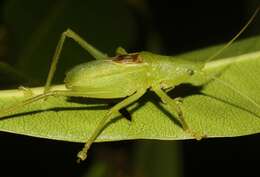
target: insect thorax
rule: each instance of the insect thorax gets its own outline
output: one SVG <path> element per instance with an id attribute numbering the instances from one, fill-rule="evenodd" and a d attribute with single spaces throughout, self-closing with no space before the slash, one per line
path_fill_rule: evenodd
<path id="1" fill-rule="evenodd" d="M 199 63 L 179 58 L 169 56 L 165 56 L 152 53 L 148 52 L 142 52 L 141 51 L 140 56 L 142 58 L 143 62 L 147 63 L 150 69 L 151 77 L 154 81 L 154 84 L 163 83 L 168 83 L 165 85 L 169 85 L 169 87 L 183 83 L 191 83 L 194 76 L 195 75 L 199 72 L 200 72 L 202 66 L 204 66 Z"/>

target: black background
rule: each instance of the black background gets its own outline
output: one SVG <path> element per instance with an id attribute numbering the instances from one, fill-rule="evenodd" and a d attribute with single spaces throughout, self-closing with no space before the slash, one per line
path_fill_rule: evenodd
<path id="1" fill-rule="evenodd" d="M 162 38 L 162 52 L 166 54 L 178 54 L 187 51 L 225 42 L 231 39 L 233 35 L 237 33 L 253 12 L 254 6 L 249 11 L 247 1 L 182 1 L 164 0 L 162 1 L 150 0 L 149 5 L 151 12 L 149 19 L 142 18 L 140 14 L 133 9 L 133 13 L 139 26 L 139 38 L 132 50 L 136 50 L 145 48 L 145 39 L 147 28 L 152 28 L 158 32 Z M 1 144 L 0 153 L 0 175 L 3 176 L 64 176 L 80 176 L 88 168 L 95 158 L 105 159 L 99 157 L 104 151 L 110 154 L 116 154 L 123 149 L 127 154 L 129 163 L 126 168 L 126 172 L 131 170 L 135 164 L 131 160 L 132 148 L 137 142 L 133 141 L 95 144 L 92 148 L 90 157 L 87 161 L 79 165 L 75 163 L 75 159 L 76 152 L 83 146 L 80 144 L 34 138 L 6 133 L 0 133 L 0 140 Z M 201 176 L 244 176 L 259 177 L 259 159 L 260 139 L 259 135 L 253 135 L 244 137 L 230 138 L 222 138 L 203 140 L 199 142 L 195 141 L 182 141 L 183 165 L 184 177 Z M 250 27 L 247 32 L 241 36 L 241 39 L 260 32 L 260 29 L 253 31 Z M 252 26 L 259 24 L 260 18 L 256 18 L 259 19 Z"/>

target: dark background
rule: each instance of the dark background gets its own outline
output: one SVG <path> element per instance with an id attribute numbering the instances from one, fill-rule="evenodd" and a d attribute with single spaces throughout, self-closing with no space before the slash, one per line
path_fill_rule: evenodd
<path id="1" fill-rule="evenodd" d="M 143 160 L 138 161 L 138 153 L 136 152 L 142 145 L 149 149 L 159 147 L 150 153 L 151 157 L 155 151 L 159 154 L 162 150 L 159 146 L 173 147 L 178 155 L 179 162 L 177 175 L 188 177 L 195 176 L 239 176 L 244 177 L 248 176 L 255 177 L 259 177 L 259 159 L 260 139 L 259 135 L 255 135 L 233 138 L 220 138 L 203 140 L 198 142 L 193 140 L 176 142 L 160 141 L 150 141 L 144 140 L 94 144 L 92 148 L 89 159 L 80 165 L 76 164 L 75 159 L 76 152 L 83 146 L 81 144 L 34 138 L 6 133 L 0 133 L 0 140 L 1 144 L 0 151 L 0 176 L 76 176 L 102 176 L 103 172 L 107 176 L 155 176 L 156 173 L 150 174 L 146 171 L 156 171 L 160 174 L 161 167 L 174 169 L 175 167 L 162 158 L 161 159 Z M 165 54 L 173 55 L 182 53 L 188 51 L 226 42 L 232 38 L 242 27 L 256 8 L 257 1 L 181 1 L 165 0 L 161 1 L 151 0 L 145 1 L 136 1 L 125 3 L 133 19 L 135 27 L 135 36 L 130 44 L 128 45 L 129 51 L 138 51 L 150 48 Z M 1 23 L 7 33 L 1 45 L 5 48 L 5 52 L 2 58 L 3 61 L 15 65 L 15 55 L 17 54 L 13 49 L 19 49 L 18 45 L 11 44 L 15 39 L 17 29 L 12 28 L 8 23 L 4 17 L 0 17 Z M 260 18 L 258 17 L 244 34 L 240 38 L 246 38 L 260 33 Z M 3 81 L 1 85 L 4 88 L 16 87 L 22 81 Z M 7 1 L 1 1 L 0 7 L 4 15 L 5 8 Z M 36 11 L 42 7 L 35 2 L 32 7 Z M 118 24 L 123 34 L 125 26 Z M 30 84 L 32 85 L 40 85 L 43 81 L 39 78 L 40 82 Z M 20 18 L 20 21 L 26 25 L 26 19 Z M 82 23 L 86 20 L 81 15 Z M 61 82 L 61 79 L 57 79 L 56 83 Z M 75 10 L 72 6 L 70 10 Z M 35 17 L 35 21 L 40 20 Z M 151 39 L 151 35 L 156 37 Z M 66 63 L 68 66 L 73 64 Z M 75 0 L 74 3 L 80 3 Z M 49 1 L 50 4 L 55 2 Z M 53 47 L 57 44 L 54 42 Z"/>

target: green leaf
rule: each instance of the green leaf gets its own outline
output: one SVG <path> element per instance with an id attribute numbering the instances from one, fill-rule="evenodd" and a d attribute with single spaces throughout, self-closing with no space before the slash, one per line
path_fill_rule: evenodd
<path id="1" fill-rule="evenodd" d="M 3 131 L 45 138 L 77 142 L 85 142 L 94 130 L 98 123 L 106 113 L 108 108 L 106 100 L 80 99 L 68 99 L 61 96 L 56 98 L 50 98 L 45 101 L 40 101 L 21 109 L 13 115 L 0 121 L 0 130 Z M 217 80 L 214 80 L 204 85 L 199 92 L 186 93 L 183 102 L 182 107 L 186 120 L 193 131 L 205 134 L 209 137 L 227 137 L 247 135 L 260 132 L 260 109 L 256 106 Z M 176 122 L 174 116 L 170 116 L 164 109 L 158 98 L 149 92 L 137 102 L 128 108 L 133 119 L 129 121 L 120 115 L 110 123 L 100 135 L 96 141 L 112 141 L 132 139 L 151 139 L 172 140 L 193 138 L 182 129 Z M 208 63 L 205 72 L 212 73 L 221 71 L 219 79 L 231 85 L 238 91 L 260 103 L 260 77 L 260 52 L 252 52 L 250 53 L 221 59 Z M 7 90 L 0 92 L 0 107 L 5 108 L 21 100 L 25 99 L 24 92 L 20 90 Z M 238 43 L 235 46 L 239 47 L 247 44 L 252 46 L 252 38 Z M 32 89 L 35 94 L 42 93 L 42 87 Z M 201 54 L 209 52 L 205 49 L 200 52 L 195 52 L 194 57 L 198 57 L 198 53 Z M 64 89 L 63 85 L 54 87 L 54 89 Z M 186 57 L 192 59 L 191 54 L 187 54 Z"/>

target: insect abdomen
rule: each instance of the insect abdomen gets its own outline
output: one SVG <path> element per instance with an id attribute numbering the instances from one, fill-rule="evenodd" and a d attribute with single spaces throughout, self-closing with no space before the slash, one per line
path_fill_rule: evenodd
<path id="1" fill-rule="evenodd" d="M 116 98 L 125 97 L 132 94 L 146 82 L 146 69 L 144 65 L 140 64 L 132 64 L 118 63 L 112 60 L 98 60 L 79 65 L 75 67 L 67 73 L 65 80 L 66 88 L 76 91 L 83 91 L 91 97 L 100 98 Z"/>

